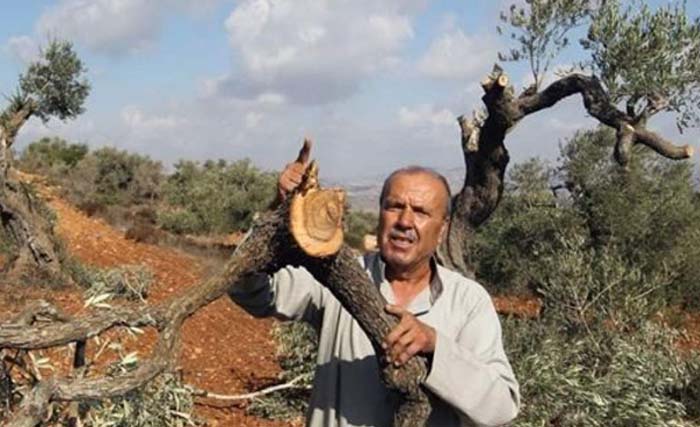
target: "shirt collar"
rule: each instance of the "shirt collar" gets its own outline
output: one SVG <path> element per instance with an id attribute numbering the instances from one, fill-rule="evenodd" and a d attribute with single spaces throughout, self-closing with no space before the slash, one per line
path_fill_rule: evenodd
<path id="1" fill-rule="evenodd" d="M 442 293 L 443 289 L 443 282 L 440 276 L 440 270 L 434 256 L 430 260 L 431 269 L 433 273 L 429 287 L 425 289 L 414 298 L 409 305 L 408 310 L 415 315 L 420 315 L 429 311 Z M 394 297 L 390 284 L 385 277 L 385 272 L 386 266 L 379 253 L 375 253 L 372 262 L 370 271 L 375 284 L 379 286 L 380 291 L 387 301 L 392 304 L 394 303 Z"/>

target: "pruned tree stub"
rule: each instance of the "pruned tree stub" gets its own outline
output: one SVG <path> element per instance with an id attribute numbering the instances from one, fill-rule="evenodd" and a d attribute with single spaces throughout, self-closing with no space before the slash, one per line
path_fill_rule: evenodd
<path id="1" fill-rule="evenodd" d="M 343 243 L 343 216 L 345 204 L 345 192 L 340 189 L 320 189 L 318 182 L 318 168 L 316 163 L 312 162 L 307 171 L 307 175 L 304 186 L 293 196 L 290 205 L 290 214 L 289 223 L 290 231 L 297 244 L 308 255 L 314 257 L 322 257 L 332 255 L 339 251 Z"/>

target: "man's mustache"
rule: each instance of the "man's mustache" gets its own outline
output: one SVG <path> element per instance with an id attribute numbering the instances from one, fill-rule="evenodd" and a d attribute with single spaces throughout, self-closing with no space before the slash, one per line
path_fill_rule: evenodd
<path id="1" fill-rule="evenodd" d="M 389 238 L 402 238 L 408 240 L 412 243 L 417 240 L 417 236 L 416 232 L 412 229 L 402 230 L 395 228 L 390 229 Z"/>

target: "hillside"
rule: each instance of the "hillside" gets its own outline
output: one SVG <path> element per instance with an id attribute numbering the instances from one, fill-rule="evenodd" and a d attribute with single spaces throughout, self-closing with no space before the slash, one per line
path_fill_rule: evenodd
<path id="1" fill-rule="evenodd" d="M 229 395 L 250 392 L 277 382 L 278 366 L 275 359 L 275 344 L 270 335 L 271 320 L 254 319 L 226 298 L 221 298 L 198 312 L 187 320 L 182 331 L 183 344 L 180 356 L 180 365 L 185 382 L 217 394 Z M 57 233 L 65 240 L 69 252 L 84 264 L 97 267 L 112 267 L 136 264 L 146 266 L 155 276 L 149 292 L 148 303 L 153 304 L 200 282 L 217 268 L 211 261 L 193 256 L 174 249 L 126 240 L 123 233 L 114 229 L 100 219 L 90 218 L 49 191 L 42 190 L 50 205 L 56 212 L 58 219 Z M 84 311 L 81 290 L 73 288 L 50 290 L 29 286 L 18 291 L 15 286 L 11 292 L 0 292 L 0 310 L 7 314 L 18 311 L 32 299 L 44 298 L 70 313 L 78 315 Z M 241 426 L 280 427 L 294 424 L 258 419 L 245 414 L 245 403 L 225 404 L 212 400 L 198 400 L 195 413 L 208 421 L 210 426 Z M 140 356 L 148 356 L 155 337 L 148 333 L 137 340 L 128 340 L 125 344 L 128 351 L 138 351 Z M 66 352 L 48 352 L 57 359 L 51 361 L 60 365 Z M 92 352 L 88 343 L 88 355 Z"/>

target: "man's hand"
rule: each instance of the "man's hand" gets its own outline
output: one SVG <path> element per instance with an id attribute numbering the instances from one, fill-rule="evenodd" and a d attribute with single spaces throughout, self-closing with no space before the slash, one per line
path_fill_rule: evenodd
<path id="1" fill-rule="evenodd" d="M 386 305 L 385 310 L 389 313 L 394 315 L 400 318 L 400 322 L 387 336 L 382 344 L 387 354 L 387 361 L 397 366 L 401 366 L 417 354 L 431 354 L 435 351 L 436 335 L 435 329 L 417 319 L 412 313 L 398 306 L 392 305 Z"/>
<path id="2" fill-rule="evenodd" d="M 278 184 L 278 200 L 281 201 L 285 200 L 287 195 L 296 189 L 301 182 L 305 172 L 310 163 L 309 159 L 310 155 L 311 143 L 310 139 L 305 139 L 303 146 L 300 151 L 297 158 L 294 162 L 287 164 L 279 177 Z"/>

